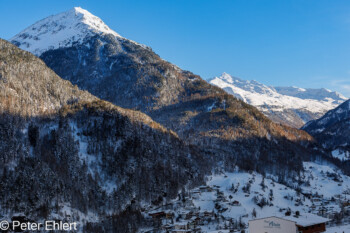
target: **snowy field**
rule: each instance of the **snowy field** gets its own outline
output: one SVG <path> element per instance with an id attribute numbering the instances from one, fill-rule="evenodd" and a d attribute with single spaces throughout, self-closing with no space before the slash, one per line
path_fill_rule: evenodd
<path id="1" fill-rule="evenodd" d="M 350 233 L 350 225 L 346 225 L 346 226 L 333 227 L 327 228 L 326 232 L 324 233 Z"/>

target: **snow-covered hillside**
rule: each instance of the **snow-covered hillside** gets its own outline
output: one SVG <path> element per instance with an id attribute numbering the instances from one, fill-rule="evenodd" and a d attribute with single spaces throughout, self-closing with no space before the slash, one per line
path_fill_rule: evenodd
<path id="1" fill-rule="evenodd" d="M 327 111 L 336 107 L 347 99 L 342 94 L 325 89 L 306 89 L 294 87 L 273 87 L 267 86 L 256 81 L 248 81 L 237 78 L 225 73 L 223 73 L 220 77 L 216 77 L 210 80 L 210 83 L 223 89 L 227 92 L 246 102 L 256 107 L 266 115 L 273 120 L 299 128 L 307 122 L 320 117 Z"/>
<path id="2" fill-rule="evenodd" d="M 74 7 L 73 9 L 56 15 L 50 16 L 30 26 L 18 34 L 11 38 L 11 42 L 15 44 L 20 48 L 28 51 L 38 56 L 47 50 L 73 46 L 74 43 L 82 43 L 86 37 L 93 36 L 97 34 L 111 34 L 117 37 L 121 37 L 119 34 L 109 28 L 101 19 L 87 11 L 79 7 Z"/>
<path id="3" fill-rule="evenodd" d="M 145 207 L 144 216 L 153 216 L 151 221 L 155 220 L 155 215 L 162 213 L 166 213 L 166 218 L 157 226 L 163 229 L 180 228 L 200 229 L 203 232 L 228 232 L 231 230 L 241 230 L 247 228 L 248 221 L 257 218 L 276 216 L 287 218 L 295 218 L 295 214 L 299 220 L 307 221 L 317 218 L 327 218 L 331 220 L 329 226 L 334 226 L 336 216 L 343 211 L 348 211 L 348 207 L 344 207 L 347 197 L 350 193 L 350 178 L 339 171 L 334 165 L 311 162 L 304 162 L 304 171 L 299 177 L 284 184 L 278 183 L 278 178 L 273 176 L 268 175 L 265 177 L 258 173 L 250 173 L 239 171 L 228 173 L 223 173 L 209 176 L 206 185 L 190 190 L 184 191 L 180 194 L 178 199 L 157 207 L 153 206 Z M 337 227 L 333 227 L 333 229 L 344 229 Z M 340 225 L 344 225 L 343 221 Z"/>

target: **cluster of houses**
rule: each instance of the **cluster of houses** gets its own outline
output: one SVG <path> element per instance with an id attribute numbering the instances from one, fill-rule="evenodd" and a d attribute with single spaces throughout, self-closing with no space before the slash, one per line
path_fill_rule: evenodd
<path id="1" fill-rule="evenodd" d="M 224 195 L 224 192 L 220 191 L 220 186 L 202 186 L 191 191 L 186 198 L 183 197 L 178 200 L 166 205 L 145 212 L 152 225 L 152 229 L 144 232 L 158 232 L 181 233 L 200 232 L 208 226 L 218 226 L 218 229 L 225 229 L 225 232 L 241 232 L 241 230 L 247 229 L 248 225 L 242 223 L 240 218 L 239 223 L 236 219 L 225 217 L 224 213 L 228 206 L 241 206 L 240 202 L 231 196 L 228 197 Z M 254 219 L 249 222 L 249 233 L 261 232 L 262 228 L 267 233 L 274 233 L 279 232 L 283 233 L 294 232 L 305 233 L 324 232 L 326 228 L 326 223 L 328 219 L 333 219 L 333 215 L 339 212 L 339 205 L 336 204 L 341 202 L 344 208 L 350 210 L 350 202 L 347 202 L 342 196 L 334 197 L 330 200 L 326 199 L 321 196 L 313 194 L 303 194 L 312 200 L 312 206 L 309 205 L 310 213 L 293 215 L 273 216 L 261 219 Z M 194 205 L 195 201 L 202 198 L 202 194 L 208 192 L 215 193 L 215 198 L 213 199 L 214 207 L 212 211 L 202 210 Z M 249 217 L 248 214 L 242 216 L 242 218 Z"/>
<path id="2" fill-rule="evenodd" d="M 199 226 L 206 224 L 212 221 L 215 216 L 214 212 L 210 212 L 206 211 L 202 212 L 192 211 L 185 211 L 178 213 L 176 219 L 174 212 L 170 211 L 160 211 L 156 212 L 149 213 L 150 218 L 151 217 L 154 224 L 154 228 L 160 230 L 167 232 L 179 233 L 182 232 L 200 232 L 201 228 Z"/>
<path id="3" fill-rule="evenodd" d="M 308 213 L 308 214 L 299 215 L 277 216 L 273 216 L 264 218 L 256 219 L 249 221 L 249 233 L 261 233 L 262 228 L 265 233 L 318 233 L 326 231 L 326 224 L 329 220 L 329 219 Z M 193 212 L 181 213 L 179 217 L 180 220 L 174 223 L 174 213 L 170 212 L 160 211 L 151 213 L 149 215 L 153 220 L 154 222 L 158 222 L 158 226 L 147 232 L 154 232 L 159 231 L 175 233 L 197 233 L 202 232 L 200 226 L 207 224 L 211 221 L 213 221 L 215 216 L 214 212 Z M 237 232 L 233 230 L 229 232 Z"/>
<path id="4" fill-rule="evenodd" d="M 256 219 L 249 221 L 249 233 L 262 233 L 260 232 L 269 233 L 317 233 L 326 232 L 326 223 L 330 220 L 316 215 L 310 214 L 305 214 L 303 215 L 277 216 L 273 216 L 264 218 Z"/>
<path id="5" fill-rule="evenodd" d="M 341 195 L 339 194 L 335 195 L 331 198 L 326 198 L 321 195 L 305 193 L 303 193 L 303 195 L 308 197 L 312 202 L 312 206 L 308 206 L 310 210 L 311 213 L 327 218 L 332 219 L 334 219 L 337 214 L 339 214 L 339 213 L 341 209 L 346 212 L 350 214 L 350 200 L 348 199 L 348 195 Z"/>
<path id="6" fill-rule="evenodd" d="M 226 210 L 218 207 L 220 202 L 225 202 L 232 206 L 241 206 L 240 202 L 236 200 L 229 200 L 225 197 L 223 192 L 220 192 L 220 186 L 200 186 L 199 188 L 192 190 L 188 197 L 184 200 L 180 200 L 170 205 L 166 205 L 147 213 L 151 221 L 153 226 L 153 230 L 148 231 L 150 232 L 159 231 L 176 233 L 193 232 L 201 232 L 201 227 L 209 224 L 215 221 L 219 221 L 217 219 L 223 216 L 218 215 Z M 200 194 L 205 192 L 216 192 L 216 198 L 214 202 L 216 206 L 216 212 L 204 210 L 200 210 L 200 208 L 196 208 L 193 203 L 193 200 L 199 199 Z M 182 211 L 175 211 L 175 206 L 181 206 Z"/>

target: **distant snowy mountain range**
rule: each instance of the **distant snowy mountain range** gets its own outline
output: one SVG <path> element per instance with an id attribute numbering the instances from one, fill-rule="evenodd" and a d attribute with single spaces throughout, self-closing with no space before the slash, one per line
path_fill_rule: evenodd
<path id="1" fill-rule="evenodd" d="M 295 127 L 299 128 L 309 121 L 319 118 L 329 110 L 336 108 L 340 104 L 344 102 L 347 98 L 340 94 L 323 88 L 319 89 L 307 89 L 295 87 L 273 87 L 262 84 L 256 81 L 249 81 L 234 77 L 224 72 L 221 76 L 209 80 L 210 83 L 224 89 L 227 93 L 231 94 L 247 103 L 256 107 L 272 120 Z"/>

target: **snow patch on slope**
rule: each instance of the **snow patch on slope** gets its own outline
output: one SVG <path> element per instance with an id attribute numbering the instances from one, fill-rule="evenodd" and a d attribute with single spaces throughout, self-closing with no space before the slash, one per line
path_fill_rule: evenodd
<path id="1" fill-rule="evenodd" d="M 317 193 L 324 198 L 329 199 L 338 195 L 349 194 L 350 192 L 350 177 L 343 174 L 336 166 L 327 164 L 326 165 L 322 165 L 312 162 L 305 162 L 303 163 L 305 171 L 302 178 L 304 182 L 309 185 L 302 185 L 303 192 L 308 193 Z"/>
<path id="2" fill-rule="evenodd" d="M 341 161 L 345 161 L 350 159 L 350 153 L 349 151 L 345 151 L 338 149 L 332 151 L 332 156 L 341 160 Z"/>
<path id="3" fill-rule="evenodd" d="M 97 155 L 88 153 L 88 146 L 89 142 L 88 142 L 86 137 L 84 137 L 81 129 L 79 129 L 76 123 L 71 122 L 70 125 L 73 131 L 73 134 L 75 139 L 79 144 L 79 155 L 80 161 L 81 163 L 85 163 L 89 172 L 94 177 L 97 173 L 101 179 L 101 183 L 100 184 L 103 189 L 109 194 L 110 194 L 115 190 L 117 190 L 117 181 L 115 180 L 111 180 L 105 177 L 101 167 L 102 165 L 102 160 L 100 155 L 98 153 Z M 120 145 L 121 141 L 118 141 L 115 145 L 116 150 Z"/>

